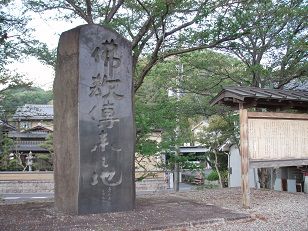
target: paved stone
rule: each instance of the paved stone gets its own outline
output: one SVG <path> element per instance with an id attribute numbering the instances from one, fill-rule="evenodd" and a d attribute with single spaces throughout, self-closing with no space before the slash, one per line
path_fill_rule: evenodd
<path id="1" fill-rule="evenodd" d="M 233 220 L 244 219 L 250 217 L 248 214 L 235 212 L 212 205 L 201 203 L 195 200 L 187 199 L 181 195 L 171 193 L 163 195 L 154 194 L 150 196 L 141 196 L 137 198 L 135 211 L 74 216 L 56 212 L 53 203 L 32 203 L 8 205 L 0 205 L 0 227 L 4 230 L 73 230 L 77 231 L 86 230 L 102 230 L 106 231 L 123 230 L 157 230 L 170 229 L 180 227 L 192 227 L 197 225 L 218 223 L 222 223 Z"/>

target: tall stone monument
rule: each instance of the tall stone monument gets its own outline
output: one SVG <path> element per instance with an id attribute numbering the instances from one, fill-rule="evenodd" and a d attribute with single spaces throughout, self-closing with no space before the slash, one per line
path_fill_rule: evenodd
<path id="1" fill-rule="evenodd" d="M 63 33 L 60 38 L 58 49 L 58 56 L 55 81 L 54 82 L 54 141 L 55 163 L 54 171 L 55 185 L 55 206 L 61 211 L 73 214 L 83 214 L 133 210 L 135 202 L 134 164 L 135 130 L 132 97 L 133 97 L 131 44 L 116 32 L 101 26 L 92 24 L 93 25 L 83 25 Z"/>

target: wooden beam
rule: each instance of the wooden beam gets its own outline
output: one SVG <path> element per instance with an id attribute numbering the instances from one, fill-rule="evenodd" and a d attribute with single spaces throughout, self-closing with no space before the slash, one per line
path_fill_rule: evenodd
<path id="1" fill-rule="evenodd" d="M 303 114 L 285 113 L 267 112 L 248 112 L 248 118 L 258 118 L 263 119 L 261 118 L 268 119 L 280 119 L 297 120 L 308 120 L 308 114 Z"/>
<path id="2" fill-rule="evenodd" d="M 246 108 L 245 110 L 243 104 L 240 104 L 240 134 L 240 145 L 241 165 L 241 178 L 242 198 L 242 204 L 244 208 L 249 208 L 250 206 L 250 197 L 249 176 L 249 166 L 248 145 L 248 113 Z"/>
<path id="3" fill-rule="evenodd" d="M 293 160 L 287 159 L 282 159 L 280 160 L 250 160 L 250 167 L 253 168 L 263 168 L 274 167 L 278 167 L 295 166 L 308 165 L 308 159 L 291 159 Z"/>
<path id="4" fill-rule="evenodd" d="M 279 99 L 261 99 L 259 98 L 257 102 L 258 102 L 256 106 L 256 107 L 261 108 L 265 108 L 274 107 L 272 108 L 282 107 L 287 109 L 291 109 L 292 108 L 297 110 L 302 109 L 307 109 L 308 107 L 308 103 L 306 102 L 299 102 L 293 101 L 295 102 L 289 103 L 292 101 L 288 101 Z M 245 102 L 247 102 L 247 99 L 245 99 Z"/>

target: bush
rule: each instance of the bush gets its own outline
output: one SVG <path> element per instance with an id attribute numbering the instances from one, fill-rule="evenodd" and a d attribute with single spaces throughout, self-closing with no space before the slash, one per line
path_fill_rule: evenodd
<path id="1" fill-rule="evenodd" d="M 215 171 L 211 171 L 209 175 L 207 176 L 207 180 L 211 181 L 215 181 L 219 180 L 218 173 Z"/>
<path id="2" fill-rule="evenodd" d="M 23 169 L 23 167 L 19 165 L 17 160 L 15 159 L 12 160 L 11 161 L 10 159 L 9 164 L 6 169 L 8 171 L 22 171 Z"/>
<path id="3" fill-rule="evenodd" d="M 228 175 L 229 175 L 227 170 L 225 170 L 221 172 L 221 176 L 223 185 L 223 187 L 228 187 Z"/>

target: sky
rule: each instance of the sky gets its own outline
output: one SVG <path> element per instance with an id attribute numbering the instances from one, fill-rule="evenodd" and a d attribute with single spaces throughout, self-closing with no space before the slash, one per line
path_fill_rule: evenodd
<path id="1" fill-rule="evenodd" d="M 49 19 L 50 16 L 53 16 L 51 11 L 50 13 L 38 14 L 31 14 L 32 19 L 28 26 L 31 28 L 35 28 L 35 32 L 32 33 L 38 40 L 47 44 L 50 49 L 56 48 L 58 43 L 59 37 L 61 33 L 84 23 L 80 19 L 73 22 L 62 22 Z M 25 79 L 29 80 L 33 82 L 35 86 L 43 88 L 45 90 L 51 90 L 52 88 L 54 77 L 54 69 L 51 67 L 43 64 L 39 62 L 36 58 L 32 57 L 28 57 L 22 62 L 14 62 L 8 66 L 8 69 L 24 75 Z"/>

